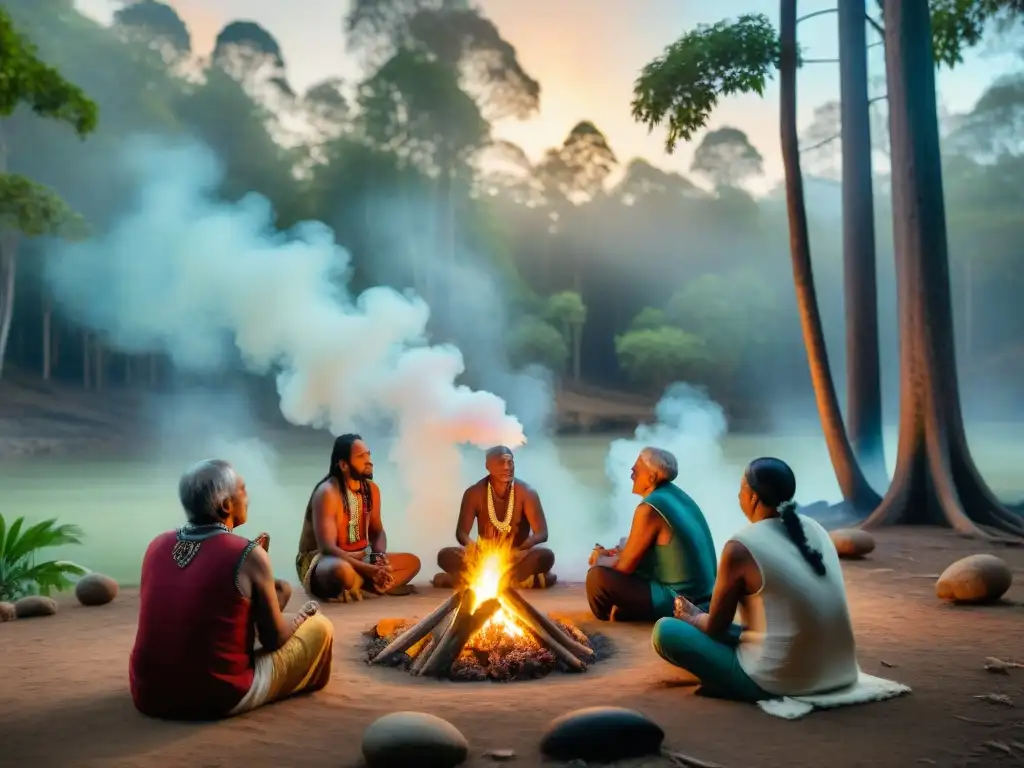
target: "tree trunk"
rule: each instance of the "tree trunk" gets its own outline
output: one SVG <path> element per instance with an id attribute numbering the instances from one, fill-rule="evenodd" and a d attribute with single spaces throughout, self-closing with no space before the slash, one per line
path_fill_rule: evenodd
<path id="1" fill-rule="evenodd" d="M 51 366 L 54 371 L 59 371 L 61 346 L 61 334 L 62 326 L 58 315 L 58 317 L 52 319 L 53 326 L 52 333 Z"/>
<path id="2" fill-rule="evenodd" d="M 880 507 L 865 522 L 865 527 L 889 523 L 947 525 L 966 535 L 988 535 L 987 528 L 1024 536 L 1024 520 L 1000 505 L 977 471 L 967 445 L 959 399 L 955 357 L 934 66 L 928 0 L 884 0 L 885 38 L 892 162 L 892 189 L 900 337 L 900 379 L 901 383 L 899 444 L 893 481 Z"/>
<path id="3" fill-rule="evenodd" d="M 576 383 L 579 383 L 581 375 L 581 360 L 582 330 L 583 326 L 580 324 L 574 324 L 572 328 L 572 351 L 573 373 L 573 378 Z"/>
<path id="4" fill-rule="evenodd" d="M 93 348 L 95 357 L 94 368 L 94 379 L 96 392 L 102 390 L 104 385 L 105 363 L 105 351 L 102 343 L 97 337 L 93 342 Z"/>
<path id="5" fill-rule="evenodd" d="M 828 450 L 844 500 L 862 514 L 877 505 L 879 497 L 866 481 L 848 440 L 830 371 L 814 283 L 799 155 L 796 82 L 798 50 L 796 36 L 797 14 L 797 0 L 780 0 L 780 133 L 785 175 L 786 200 L 789 223 L 791 258 L 797 302 L 815 397 Z"/>
<path id="6" fill-rule="evenodd" d="M 866 0 L 843 0 L 838 6 L 841 112 L 843 241 L 847 371 L 847 430 L 854 453 L 874 486 L 883 490 L 887 484 L 882 429 L 882 402 L 880 376 L 873 187 L 873 158 L 871 141 L 866 28 Z"/>
<path id="7" fill-rule="evenodd" d="M 42 331 L 42 356 L 43 366 L 42 377 L 45 382 L 51 378 L 52 352 L 52 305 L 48 296 L 44 300 Z"/>
<path id="8" fill-rule="evenodd" d="M 7 348 L 13 316 L 15 293 L 16 261 L 18 236 L 16 232 L 8 230 L 0 233 L 0 377 L 2 377 L 3 365 Z"/>
<path id="9" fill-rule="evenodd" d="M 83 330 L 82 335 L 83 380 L 83 388 L 87 390 L 90 388 L 91 380 L 91 350 L 90 335 L 88 331 Z"/>

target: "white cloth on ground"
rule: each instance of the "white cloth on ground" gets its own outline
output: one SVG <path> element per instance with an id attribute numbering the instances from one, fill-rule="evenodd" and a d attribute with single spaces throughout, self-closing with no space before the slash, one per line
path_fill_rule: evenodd
<path id="1" fill-rule="evenodd" d="M 857 682 L 852 685 L 827 693 L 767 700 L 758 702 L 759 708 L 768 714 L 785 719 L 792 720 L 801 718 L 815 710 L 837 708 L 891 699 L 912 692 L 909 687 L 900 683 L 876 677 L 860 671 Z"/>

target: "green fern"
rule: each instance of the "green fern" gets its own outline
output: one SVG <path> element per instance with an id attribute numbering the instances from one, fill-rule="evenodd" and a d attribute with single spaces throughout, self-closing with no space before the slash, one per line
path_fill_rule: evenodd
<path id="1" fill-rule="evenodd" d="M 49 519 L 28 527 L 24 525 L 24 518 L 16 518 L 8 528 L 4 515 L 0 514 L 0 601 L 15 600 L 26 595 L 35 594 L 49 595 L 53 591 L 61 591 L 70 588 L 73 583 L 68 576 L 83 575 L 88 571 L 77 564 L 67 561 L 52 561 L 37 562 L 36 555 L 41 549 L 71 544 L 80 544 L 83 536 L 82 528 L 71 524 L 58 525 L 56 519 Z"/>

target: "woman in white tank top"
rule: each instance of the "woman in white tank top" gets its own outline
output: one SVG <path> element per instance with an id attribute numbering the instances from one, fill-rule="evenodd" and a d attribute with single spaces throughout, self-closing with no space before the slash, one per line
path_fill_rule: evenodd
<path id="1" fill-rule="evenodd" d="M 818 694 L 855 684 L 858 674 L 854 638 L 840 562 L 827 532 L 815 521 L 795 512 L 796 479 L 790 467 L 779 459 L 763 458 L 753 461 L 744 472 L 738 502 L 751 524 L 732 537 L 723 550 L 709 613 L 705 613 L 681 597 L 677 599 L 676 618 L 661 619 L 654 627 L 652 641 L 655 649 L 665 660 L 690 672 L 701 681 L 704 694 L 751 702 L 780 697 Z M 738 607 L 743 626 L 738 643 L 729 634 Z"/>

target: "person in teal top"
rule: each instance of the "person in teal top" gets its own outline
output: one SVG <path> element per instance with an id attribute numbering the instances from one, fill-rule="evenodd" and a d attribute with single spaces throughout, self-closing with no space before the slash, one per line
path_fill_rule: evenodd
<path id="1" fill-rule="evenodd" d="M 696 605 L 708 605 L 713 591 L 717 567 L 715 548 L 708 524 L 698 505 L 673 482 L 678 476 L 678 462 L 670 452 L 649 446 L 641 452 L 632 469 L 633 493 L 643 498 L 635 511 L 629 535 L 620 548 L 610 550 L 597 546 L 592 555 L 586 582 L 587 597 L 592 612 L 598 620 L 649 622 L 674 615 L 675 598 L 680 595 Z"/>

